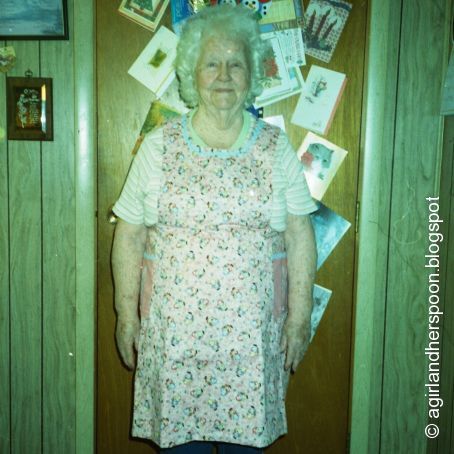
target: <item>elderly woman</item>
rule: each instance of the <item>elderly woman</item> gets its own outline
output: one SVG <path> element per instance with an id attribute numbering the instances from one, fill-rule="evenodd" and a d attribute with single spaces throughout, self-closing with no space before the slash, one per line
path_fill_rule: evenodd
<path id="1" fill-rule="evenodd" d="M 317 209 L 308 192 L 302 168 L 286 136 L 281 130 L 255 118 L 245 110 L 261 91 L 265 45 L 260 36 L 255 18 L 247 8 L 224 5 L 206 8 L 187 22 L 179 43 L 176 66 L 182 98 L 193 110 L 148 135 L 133 163 L 120 198 L 113 209 L 119 217 L 113 248 L 113 265 L 117 319 L 116 341 L 123 361 L 130 369 L 135 366 L 134 347 L 138 352 L 134 396 L 133 436 L 154 440 L 165 451 L 211 453 L 212 443 L 217 443 L 220 452 L 258 452 L 286 432 L 285 396 L 290 369 L 295 370 L 309 343 L 313 283 L 316 259 L 314 236 L 308 213 Z M 286 295 L 286 261 L 288 265 L 288 306 Z M 140 293 L 140 319 L 137 307 Z"/>

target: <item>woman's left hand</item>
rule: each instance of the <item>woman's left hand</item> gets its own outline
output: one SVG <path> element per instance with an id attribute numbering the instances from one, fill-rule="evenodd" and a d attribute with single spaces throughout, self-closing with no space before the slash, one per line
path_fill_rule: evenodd
<path id="1" fill-rule="evenodd" d="M 288 317 L 284 324 L 281 340 L 281 351 L 285 352 L 285 368 L 287 371 L 290 367 L 292 372 L 295 372 L 299 364 L 302 360 L 307 350 L 310 340 L 311 327 L 310 320 L 310 313 L 306 320 L 294 320 Z"/>
<path id="2" fill-rule="evenodd" d="M 288 315 L 283 328 L 281 343 L 281 349 L 286 352 L 285 368 L 295 372 L 307 349 L 310 341 L 311 327 L 311 316 L 313 304 L 313 285 L 316 268 L 317 256 L 314 231 L 310 217 L 306 215 L 299 216 L 288 214 L 287 219 L 287 228 L 284 235 L 287 254 L 289 288 L 288 301 Z"/>

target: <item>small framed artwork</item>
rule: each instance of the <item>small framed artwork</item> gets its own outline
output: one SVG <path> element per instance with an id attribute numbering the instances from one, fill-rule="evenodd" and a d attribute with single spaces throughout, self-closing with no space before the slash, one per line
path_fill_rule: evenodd
<path id="1" fill-rule="evenodd" d="M 20 77 L 8 77 L 6 80 L 7 104 L 7 136 L 8 140 L 22 140 L 53 141 L 53 136 L 52 87 L 52 78 Z"/>
<path id="2" fill-rule="evenodd" d="M 1 0 L 0 40 L 68 40 L 68 23 L 67 0 L 37 0 L 31 1 Z"/>

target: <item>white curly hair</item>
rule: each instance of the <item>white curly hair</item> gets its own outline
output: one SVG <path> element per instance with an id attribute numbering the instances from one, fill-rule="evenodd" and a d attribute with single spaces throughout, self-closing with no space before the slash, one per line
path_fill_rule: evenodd
<path id="1" fill-rule="evenodd" d="M 180 84 L 180 94 L 182 98 L 189 107 L 196 107 L 199 102 L 199 94 L 197 90 L 195 78 L 196 67 L 200 56 L 201 49 L 205 40 L 214 36 L 231 37 L 243 43 L 245 47 L 250 69 L 250 85 L 245 101 L 245 107 L 249 107 L 263 90 L 262 82 L 265 78 L 264 65 L 264 59 L 269 45 L 261 39 L 258 22 L 254 12 L 248 8 L 238 5 L 222 4 L 203 8 L 200 12 L 189 18 L 184 26 L 179 40 L 175 65 L 176 71 Z"/>

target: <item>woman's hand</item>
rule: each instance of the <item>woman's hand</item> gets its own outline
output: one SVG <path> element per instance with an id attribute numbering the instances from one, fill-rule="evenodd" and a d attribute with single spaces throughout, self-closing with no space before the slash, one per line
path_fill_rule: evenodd
<path id="1" fill-rule="evenodd" d="M 285 369 L 291 368 L 293 373 L 305 354 L 310 340 L 311 326 L 311 315 L 313 304 L 313 287 L 317 258 L 314 232 L 309 215 L 298 216 L 289 214 L 287 218 L 287 228 L 284 235 L 287 255 L 289 287 L 288 316 L 284 326 L 281 342 L 282 349 L 286 351 Z"/>
<path id="2" fill-rule="evenodd" d="M 138 349 L 138 343 L 140 328 L 140 322 L 138 316 L 131 316 L 119 315 L 117 318 L 116 331 L 115 336 L 118 349 L 122 360 L 126 367 L 131 370 L 135 368 L 135 353 Z"/>
<path id="3" fill-rule="evenodd" d="M 309 344 L 311 331 L 310 315 L 304 320 L 293 320 L 288 316 L 284 324 L 281 340 L 281 351 L 285 353 L 285 370 L 291 368 L 291 372 L 295 372 L 299 364 L 302 360 L 307 350 Z"/>
<path id="4" fill-rule="evenodd" d="M 120 219 L 115 230 L 112 254 L 112 266 L 115 288 L 115 309 L 117 314 L 116 341 L 121 358 L 129 369 L 133 369 L 135 364 L 134 345 L 137 351 L 137 345 L 140 328 L 140 323 L 138 313 L 138 306 L 143 256 L 146 238 L 146 226 L 130 224 Z"/>

